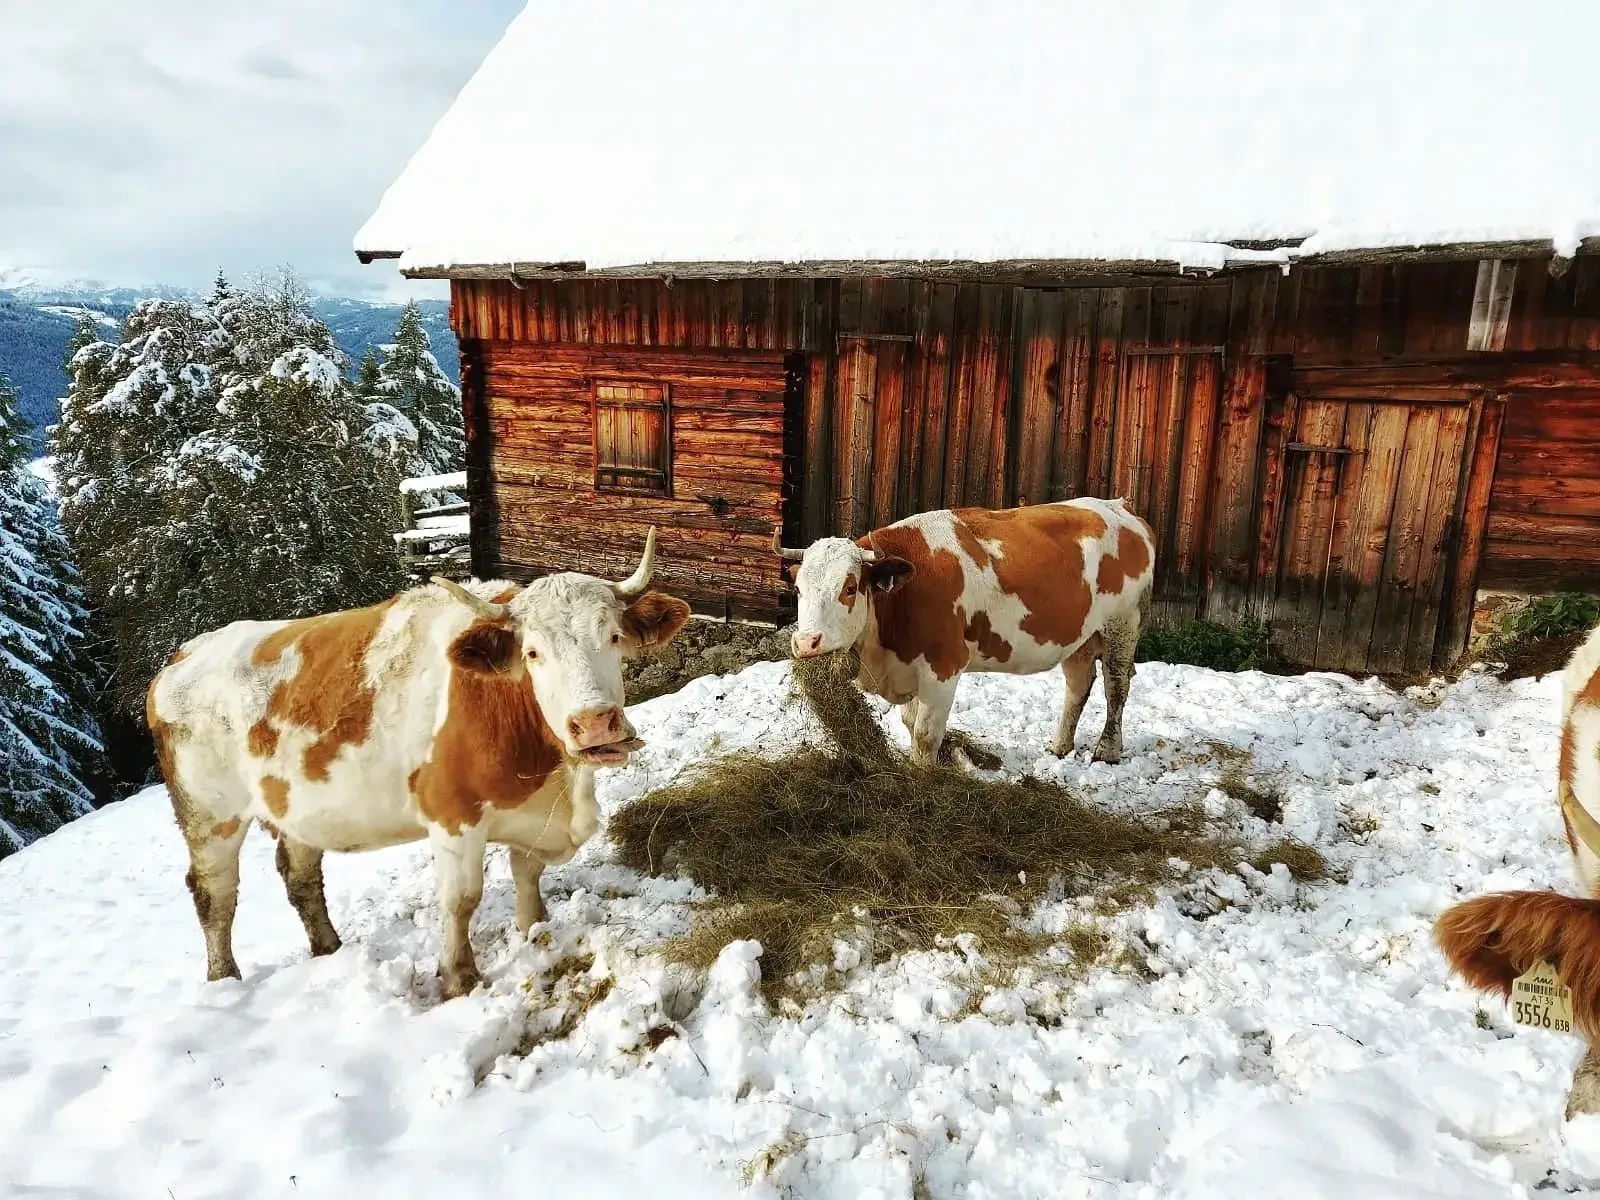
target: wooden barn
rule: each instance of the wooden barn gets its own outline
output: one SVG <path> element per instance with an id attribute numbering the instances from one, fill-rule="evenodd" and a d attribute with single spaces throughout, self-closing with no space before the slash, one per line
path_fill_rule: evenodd
<path id="1" fill-rule="evenodd" d="M 537 1 L 518 19 L 356 238 L 362 260 L 397 256 L 408 276 L 448 279 L 462 359 L 474 571 L 520 578 L 568 568 L 619 576 L 631 570 L 648 525 L 660 529 L 661 583 L 710 613 L 782 621 L 792 596 L 771 542 L 855 534 L 926 509 L 1121 495 L 1156 529 L 1158 619 L 1264 617 L 1289 661 L 1350 671 L 1419 672 L 1460 655 L 1479 590 L 1600 590 L 1600 160 L 1590 147 L 1506 118 L 1505 110 L 1582 111 L 1560 73 L 1509 66 L 1480 32 L 1396 55 L 1393 22 L 1377 21 L 1335 69 L 1310 70 L 1306 45 L 1271 56 L 1241 36 L 1225 99 L 1141 74 L 1142 102 L 1087 139 L 1099 108 L 1056 82 L 1089 71 L 1113 93 L 1141 31 L 1135 17 L 1092 13 L 1093 44 L 1077 36 L 1087 5 L 1040 14 L 1024 46 L 1002 19 L 929 21 L 894 3 L 851 14 L 858 38 L 835 37 L 844 6 L 587 6 L 581 13 Z M 709 62 L 695 32 L 724 21 L 715 55 L 748 50 L 765 72 L 749 95 L 713 72 L 684 71 L 662 88 L 661 63 Z M 1429 61 L 1471 74 L 1475 54 L 1497 71 L 1497 94 L 1445 110 L 1428 102 Z M 583 88 L 589 47 L 607 45 L 605 88 Z M 933 77 L 946 83 L 927 116 L 905 103 Z M 1311 133 L 1362 129 L 1371 143 L 1298 137 L 1296 115 Z M 1484 163 L 1520 163 L 1485 184 Z"/>

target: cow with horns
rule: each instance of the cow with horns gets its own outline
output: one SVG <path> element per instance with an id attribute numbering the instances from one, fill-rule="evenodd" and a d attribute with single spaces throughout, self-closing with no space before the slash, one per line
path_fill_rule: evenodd
<path id="1" fill-rule="evenodd" d="M 1549 891 L 1506 892 L 1475 898 L 1450 908 L 1438 919 L 1434 935 L 1454 970 L 1475 987 L 1509 996 L 1514 979 L 1543 961 L 1553 961 L 1564 984 L 1571 989 L 1574 1025 L 1591 1043 L 1575 1074 L 1567 1104 L 1567 1116 L 1600 1111 L 1600 995 L 1600 631 L 1597 627 L 1571 657 L 1563 676 L 1561 734 L 1558 773 L 1558 801 L 1582 899 Z"/>
<path id="2" fill-rule="evenodd" d="M 1155 549 L 1149 527 L 1119 500 L 1082 499 L 1003 510 L 961 509 L 921 513 L 855 539 L 823 538 L 802 551 L 773 544 L 784 560 L 798 564 L 799 613 L 792 641 L 795 658 L 806 658 L 856 647 L 860 654 L 859 684 L 899 707 L 918 759 L 936 761 L 961 672 L 968 671 L 1030 674 L 1060 666 L 1066 681 L 1066 697 L 1051 753 L 1068 755 L 1100 660 L 1108 713 L 1093 758 L 1114 763 L 1122 756 L 1122 721 L 1141 624 L 1148 612 Z"/>
<path id="3" fill-rule="evenodd" d="M 191 864 L 187 878 L 206 943 L 209 979 L 240 976 L 231 945 L 241 845 L 250 823 L 259 822 L 278 838 L 277 866 L 317 956 L 340 947 L 324 898 L 321 862 L 324 852 L 366 850 L 427 838 L 431 844 L 442 928 L 439 972 L 446 997 L 470 991 L 479 979 L 467 929 L 482 894 L 486 842 L 507 844 L 516 892 L 516 923 L 523 932 L 546 914 L 538 886 L 544 866 L 566 862 L 597 827 L 594 767 L 623 762 L 639 744 L 623 712 L 622 657 L 672 638 L 690 614 L 684 601 L 649 590 L 656 536 L 651 529 L 637 571 L 621 584 L 573 573 L 549 575 L 521 588 L 502 582 L 461 585 L 440 578 L 371 607 L 288 621 L 240 621 L 189 641 L 148 688 L 147 717 Z"/>

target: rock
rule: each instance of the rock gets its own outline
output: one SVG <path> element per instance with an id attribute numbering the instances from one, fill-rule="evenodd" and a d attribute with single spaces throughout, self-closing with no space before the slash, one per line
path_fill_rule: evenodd
<path id="1" fill-rule="evenodd" d="M 655 665 L 670 671 L 675 671 L 682 667 L 683 657 L 682 651 L 675 645 L 669 644 L 654 652 Z"/>

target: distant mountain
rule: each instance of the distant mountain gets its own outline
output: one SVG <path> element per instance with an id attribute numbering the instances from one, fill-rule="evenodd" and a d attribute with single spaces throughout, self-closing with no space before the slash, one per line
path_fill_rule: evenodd
<path id="1" fill-rule="evenodd" d="M 68 386 L 62 362 L 79 318 L 87 313 L 97 321 L 106 340 L 115 340 L 121 322 L 138 300 L 151 296 L 199 302 L 199 294 L 182 289 L 158 286 L 141 289 L 110 287 L 90 282 L 61 284 L 40 282 L 17 272 L 0 270 L 0 367 L 18 389 L 21 415 L 33 426 L 41 442 L 45 428 L 59 417 L 59 400 Z M 318 315 L 327 324 L 341 350 L 347 355 L 352 373 L 368 347 L 391 343 L 403 306 L 342 297 L 322 297 L 315 302 Z M 420 301 L 423 320 L 441 367 L 453 382 L 460 383 L 457 345 L 448 324 L 448 303 L 441 301 Z"/>

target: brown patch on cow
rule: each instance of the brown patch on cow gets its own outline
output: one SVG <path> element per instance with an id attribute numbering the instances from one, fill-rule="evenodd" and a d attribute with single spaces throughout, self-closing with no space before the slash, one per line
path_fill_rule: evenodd
<path id="1" fill-rule="evenodd" d="M 334 613 L 293 622 L 261 639 L 251 656 L 257 666 L 276 662 L 291 645 L 299 652 L 296 674 L 278 684 L 269 700 L 265 719 L 310 730 L 318 735 L 304 753 L 303 770 L 310 780 L 326 780 L 331 764 L 345 745 L 361 745 L 370 733 L 376 690 L 368 684 L 364 658 L 393 600 L 366 608 Z"/>
<path id="2" fill-rule="evenodd" d="M 1096 579 L 1096 590 L 1102 594 L 1116 594 L 1122 591 L 1127 582 L 1141 576 L 1150 563 L 1150 550 L 1145 538 L 1128 526 L 1119 526 L 1116 556 L 1102 555 Z"/>
<path id="3" fill-rule="evenodd" d="M 1002 554 L 989 560 L 1001 590 L 1018 598 L 1028 612 L 1020 623 L 1021 630 L 1042 644 L 1071 645 L 1080 640 L 1094 597 L 1087 577 L 1083 540 L 1103 538 L 1108 528 L 1103 518 L 1093 510 L 1063 505 L 1042 505 L 1021 509 L 999 510 L 967 509 L 954 510 L 958 523 L 969 526 L 974 537 L 1003 545 Z"/>
<path id="4" fill-rule="evenodd" d="M 281 837 L 280 831 L 276 825 L 269 821 L 258 819 L 257 824 L 275 841 Z"/>
<path id="5" fill-rule="evenodd" d="M 848 612 L 852 612 L 861 590 L 860 582 L 855 572 L 847 574 L 842 584 L 837 600 Z"/>
<path id="6" fill-rule="evenodd" d="M 267 718 L 264 716 L 252 724 L 247 734 L 247 744 L 250 754 L 258 758 L 268 758 L 275 753 L 279 738 L 278 733 Z"/>
<path id="7" fill-rule="evenodd" d="M 521 587 L 514 585 L 509 585 L 490 598 L 490 602 L 498 604 L 507 603 L 516 597 L 522 591 Z"/>
<path id="8" fill-rule="evenodd" d="M 427 759 L 408 779 L 422 817 L 454 834 L 480 823 L 485 805 L 507 809 L 519 807 L 535 794 L 564 760 L 561 746 L 546 723 L 524 673 L 518 671 L 514 677 L 451 662 L 446 718 L 435 734 Z"/>
<path id="9" fill-rule="evenodd" d="M 268 775 L 262 777 L 260 784 L 264 802 L 269 812 L 280 820 L 288 813 L 289 783 L 280 777 Z"/>
<path id="10" fill-rule="evenodd" d="M 953 524 L 954 535 L 961 548 L 981 571 L 991 560 L 991 556 L 972 529 L 959 516 Z"/>
<path id="11" fill-rule="evenodd" d="M 1008 661 L 1012 653 L 1012 646 L 993 630 L 987 614 L 980 611 L 967 621 L 965 631 L 966 640 L 976 646 L 978 653 L 988 660 L 1003 663 Z"/>
<path id="12" fill-rule="evenodd" d="M 965 615 L 959 604 L 964 584 L 963 564 L 956 554 L 946 549 L 933 550 L 919 528 L 901 525 L 879 529 L 858 541 L 859 546 L 910 562 L 913 572 L 898 586 L 887 592 L 874 591 L 871 598 L 880 644 L 907 665 L 923 657 L 939 680 L 948 680 L 964 668 L 969 660 Z"/>
<path id="13" fill-rule="evenodd" d="M 240 817 L 236 817 L 214 824 L 211 829 L 212 838 L 227 839 L 232 837 L 239 829 L 242 822 Z"/>
<path id="14" fill-rule="evenodd" d="M 181 646 L 168 657 L 166 664 L 167 666 L 171 666 L 181 662 L 189 656 L 189 651 L 187 646 Z"/>

